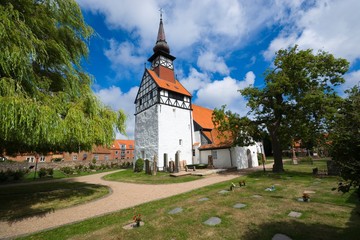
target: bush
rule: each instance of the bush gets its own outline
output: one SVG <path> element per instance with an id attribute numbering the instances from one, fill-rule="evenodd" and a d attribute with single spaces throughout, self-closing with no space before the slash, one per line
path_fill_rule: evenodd
<path id="1" fill-rule="evenodd" d="M 43 178 L 46 177 L 47 173 L 47 172 L 45 168 L 40 168 L 38 172 L 38 173 L 39 178 Z"/>
<path id="2" fill-rule="evenodd" d="M 22 170 L 17 170 L 15 171 L 11 171 L 11 174 L 13 178 L 13 180 L 18 181 L 16 180 L 21 180 L 24 176 L 26 172 Z"/>
<path id="3" fill-rule="evenodd" d="M 144 164 L 144 160 L 140 158 L 138 159 L 137 160 L 135 164 L 134 171 L 135 172 L 142 172 L 143 170 Z"/>
<path id="4" fill-rule="evenodd" d="M 48 176 L 53 177 L 54 172 L 53 168 L 49 168 L 45 170 L 47 171 L 46 172 Z"/>
<path id="5" fill-rule="evenodd" d="M 50 161 L 54 162 L 61 162 L 62 160 L 62 158 L 55 158 Z"/>
<path id="6" fill-rule="evenodd" d="M 8 176 L 7 172 L 1 171 L 0 172 L 0 182 L 6 182 L 7 181 L 9 176 Z"/>
<path id="7" fill-rule="evenodd" d="M 61 171 L 66 174 L 68 175 L 73 174 L 74 170 L 70 167 L 63 167 L 59 169 L 61 170 L 59 171 Z"/>

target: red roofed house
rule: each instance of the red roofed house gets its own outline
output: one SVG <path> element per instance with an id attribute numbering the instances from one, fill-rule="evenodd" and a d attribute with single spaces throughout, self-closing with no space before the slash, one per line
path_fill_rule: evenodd
<path id="1" fill-rule="evenodd" d="M 118 140 L 114 140 L 113 144 L 110 149 L 111 155 L 110 153 L 111 159 L 125 160 L 123 161 L 127 162 L 132 162 L 134 159 L 134 149 L 135 145 L 134 140 L 122 140 L 116 139 Z"/>
<path id="2" fill-rule="evenodd" d="M 224 142 L 217 138 L 218 134 L 212 123 L 212 110 L 191 104 L 192 95 L 175 77 L 173 61 L 176 60 L 174 56 L 170 55 L 170 49 L 166 41 L 162 19 L 161 15 L 156 45 L 153 47 L 153 54 L 148 60 L 151 64 L 151 69 L 145 69 L 135 101 L 135 159 L 140 158 L 153 160 L 156 155 L 158 159 L 157 165 L 161 169 L 164 165 L 164 159 L 167 155 L 168 161 L 175 160 L 175 154 L 180 153 L 180 160 L 186 161 L 186 164 L 203 163 L 207 163 L 208 155 L 213 155 L 215 167 L 234 167 L 241 168 L 258 166 L 256 145 L 245 148 L 231 148 L 231 142 Z"/>

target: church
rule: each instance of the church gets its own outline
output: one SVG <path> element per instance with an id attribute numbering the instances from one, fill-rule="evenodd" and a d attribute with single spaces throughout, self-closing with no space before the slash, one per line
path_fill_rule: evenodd
<path id="1" fill-rule="evenodd" d="M 164 157 L 169 161 L 174 161 L 177 153 L 179 158 L 187 164 L 208 164 L 209 159 L 211 159 L 215 168 L 235 168 L 240 169 L 258 166 L 257 153 L 264 152 L 260 143 L 245 147 L 233 147 L 230 142 L 225 143 L 218 138 L 219 134 L 212 122 L 212 110 L 196 105 L 192 103 L 192 95 L 176 78 L 173 62 L 176 58 L 170 54 L 170 48 L 166 40 L 162 17 L 161 15 L 156 44 L 153 49 L 153 54 L 148 60 L 151 64 L 150 69 L 145 68 L 143 75 L 135 101 L 135 160 L 139 158 L 153 160 L 156 155 L 157 159 L 157 165 L 160 170 L 164 168 Z"/>

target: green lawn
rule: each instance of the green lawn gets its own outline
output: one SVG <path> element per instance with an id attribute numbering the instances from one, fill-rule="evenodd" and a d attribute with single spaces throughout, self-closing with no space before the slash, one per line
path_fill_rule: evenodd
<path id="1" fill-rule="evenodd" d="M 73 182 L 47 182 L 49 183 L 35 184 L 29 184 L 21 186 L 13 186 L 9 185 L 0 188 L 0 220 L 15 221 L 20 220 L 23 218 L 34 216 L 40 216 L 57 209 L 64 208 L 87 202 L 101 197 L 109 193 L 109 189 L 104 186 Z"/>
<path id="2" fill-rule="evenodd" d="M 241 180 L 246 180 L 246 186 L 225 194 L 218 194 L 220 190 L 229 189 L 230 182 L 221 183 L 195 190 L 191 192 L 152 202 L 104 216 L 92 219 L 29 236 L 20 239 L 151 239 L 241 239 L 249 240 L 270 239 L 277 233 L 283 233 L 294 239 L 357 239 L 360 234 L 360 209 L 359 202 L 354 191 L 344 194 L 331 190 L 338 182 L 337 177 L 327 177 L 321 178 L 312 175 L 312 168 L 324 166 L 324 161 L 315 161 L 314 165 L 304 164 L 297 165 L 285 164 L 286 173 L 280 174 L 259 171 L 244 177 L 240 177 L 231 181 L 235 183 Z M 131 222 L 134 212 L 142 214 L 142 218 L 145 223 L 143 227 L 124 231 L 123 226 Z M 210 227 L 202 223 L 213 215 L 222 219 L 221 225 Z M 307 203 L 298 201 L 304 190 L 310 190 L 316 192 L 311 195 L 311 201 Z M 174 215 L 167 214 L 176 207 L 182 207 L 184 212 Z M 291 210 L 304 214 L 299 218 L 292 218 L 288 216 Z M 248 205 L 242 209 L 234 209 L 233 204 L 242 203 Z M 272 192 L 264 190 L 274 184 L 276 190 Z M 208 201 L 199 202 L 198 199 L 208 197 Z M 253 197 L 260 194 L 260 198 Z"/>
<path id="3" fill-rule="evenodd" d="M 191 181 L 200 179 L 202 177 L 198 176 L 191 176 L 191 175 L 179 177 L 173 177 L 169 176 L 169 173 L 159 172 L 158 171 L 156 176 L 154 176 L 150 175 L 143 172 L 138 173 L 134 173 L 131 169 L 127 169 L 129 170 L 113 173 L 105 176 L 104 179 L 106 180 L 113 181 L 128 182 L 132 183 L 151 184 L 161 184 L 178 183 Z"/>

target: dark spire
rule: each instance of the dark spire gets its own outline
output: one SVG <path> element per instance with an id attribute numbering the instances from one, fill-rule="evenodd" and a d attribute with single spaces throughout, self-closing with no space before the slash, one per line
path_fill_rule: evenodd
<path id="1" fill-rule="evenodd" d="M 166 53 L 170 54 L 170 50 L 168 45 L 166 41 L 164 27 L 163 28 L 162 13 L 162 9 L 160 9 L 160 21 L 159 28 L 158 32 L 157 41 L 153 49 L 154 53 L 160 51 L 162 51 Z"/>

